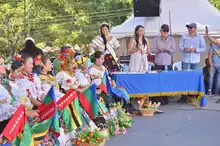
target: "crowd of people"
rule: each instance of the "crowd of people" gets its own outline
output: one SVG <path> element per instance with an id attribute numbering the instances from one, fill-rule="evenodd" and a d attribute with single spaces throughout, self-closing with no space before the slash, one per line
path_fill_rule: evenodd
<path id="1" fill-rule="evenodd" d="M 9 61 L 0 56 L 0 91 L 0 134 L 2 132 L 19 105 L 24 105 L 30 121 L 34 119 L 37 121 L 39 114 L 38 108 L 41 104 L 53 84 L 57 101 L 65 95 L 69 90 L 73 89 L 79 92 L 93 84 L 96 84 L 96 93 L 98 97 L 98 100 L 103 99 L 107 109 L 111 108 L 115 102 L 123 102 L 126 111 L 132 113 L 132 105 L 126 102 L 120 96 L 111 96 L 103 91 L 100 86 L 102 83 L 105 73 L 108 73 L 108 77 L 111 86 L 116 86 L 114 81 L 111 78 L 111 72 L 120 71 L 119 60 L 117 55 L 115 52 L 120 46 L 119 41 L 114 37 L 109 34 L 109 24 L 103 24 L 100 28 L 100 35 L 94 38 L 89 46 L 90 49 L 94 51 L 92 55 L 88 56 L 79 52 L 74 52 L 70 46 L 64 46 L 60 48 L 60 53 L 53 62 L 44 53 L 41 49 L 37 48 L 33 39 L 28 37 L 25 41 L 25 48 L 19 52 L 20 56 L 13 56 Z M 141 72 L 148 71 L 148 61 L 147 56 L 150 52 L 155 53 L 155 70 L 165 70 L 166 66 L 170 70 L 172 70 L 172 54 L 176 52 L 176 43 L 174 38 L 169 35 L 169 25 L 163 24 L 160 31 L 161 35 L 157 37 L 153 40 L 151 45 L 144 35 L 144 26 L 138 25 L 135 29 L 135 35 L 130 41 L 128 50 L 131 55 L 129 67 L 129 72 Z M 197 25 L 193 23 L 186 25 L 189 33 L 182 36 L 179 47 L 182 54 L 182 70 L 198 70 L 200 62 L 200 54 L 205 51 L 206 46 L 204 38 L 196 33 Z M 208 92 L 212 92 L 214 74 L 217 73 L 214 92 L 218 93 L 220 85 L 220 79 L 218 75 L 220 71 L 219 60 L 220 41 L 213 39 L 207 32 L 206 35 L 213 44 L 211 47 L 207 61 L 208 68 L 205 71 L 210 73 L 205 77 L 208 88 Z M 88 116 L 89 113 L 83 112 L 83 116 L 90 121 L 88 127 L 98 127 Z M 5 62 L 8 64 L 9 73 L 7 74 Z M 186 97 L 182 96 L 180 100 L 186 102 Z M 168 104 L 168 99 L 164 96 L 164 103 Z M 0 143 L 4 139 L 2 134 L 0 137 Z M 52 141 L 58 143 L 63 141 Z"/>

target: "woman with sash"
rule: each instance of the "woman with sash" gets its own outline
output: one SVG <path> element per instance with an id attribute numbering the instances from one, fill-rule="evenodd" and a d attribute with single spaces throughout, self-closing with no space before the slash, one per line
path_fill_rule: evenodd
<path id="1" fill-rule="evenodd" d="M 33 58 L 31 56 L 27 55 L 23 55 L 22 57 L 22 61 L 24 68 L 22 72 L 23 75 L 24 76 L 18 79 L 15 79 L 16 84 L 18 84 L 21 88 L 25 89 L 28 93 L 28 97 L 30 98 L 31 102 L 34 106 L 34 109 L 41 105 L 41 101 L 43 100 L 45 95 L 42 89 L 41 82 L 40 78 L 36 75 L 37 74 L 32 73 L 33 65 Z"/>
<path id="2" fill-rule="evenodd" d="M 59 70 L 61 70 L 57 73 L 56 77 L 56 81 L 57 80 L 61 87 L 64 91 L 64 92 L 68 92 L 69 90 L 74 89 L 79 92 L 81 92 L 84 90 L 80 89 L 79 88 L 80 84 L 79 83 L 75 73 L 78 68 L 78 66 L 71 50 L 67 48 L 64 52 L 59 55 L 58 59 L 60 63 Z M 89 125 L 85 126 L 85 124 L 77 130 L 80 130 L 80 128 L 84 127 L 84 128 L 88 126 L 93 129 L 96 128 L 95 124 L 93 123 L 84 110 L 85 109 L 80 108 L 81 112 L 82 115 Z"/>
<path id="3" fill-rule="evenodd" d="M 116 55 L 115 50 L 117 50 L 118 49 L 120 45 L 118 40 L 114 37 L 109 34 L 109 30 L 110 28 L 108 24 L 102 24 L 100 28 L 100 36 L 95 37 L 92 41 L 90 45 L 90 48 L 95 49 L 99 49 L 94 51 L 100 51 L 105 55 L 104 64 L 105 68 L 110 72 L 119 71 L 120 69 L 118 64 L 118 59 Z"/>
<path id="4" fill-rule="evenodd" d="M 11 117 L 15 112 L 20 104 L 17 99 L 13 94 L 10 87 L 9 82 L 6 78 L 5 80 L 4 77 L 6 73 L 6 68 L 4 64 L 4 60 L 0 55 L 0 126 L 0 144 L 4 143 L 3 136 L 1 133 L 2 133 L 5 127 L 9 121 Z M 39 115 L 38 116 L 38 111 L 26 110 L 26 113 L 28 117 L 36 118 L 37 119 Z"/>
<path id="5" fill-rule="evenodd" d="M 128 50 L 131 55 L 129 66 L 129 71 L 132 72 L 147 72 L 148 70 L 148 63 L 147 54 L 151 53 L 150 52 L 150 45 L 147 39 L 145 38 L 144 33 L 144 27 L 140 25 L 137 25 L 135 29 L 135 34 L 134 38 L 131 39 L 129 45 L 129 50 Z"/>

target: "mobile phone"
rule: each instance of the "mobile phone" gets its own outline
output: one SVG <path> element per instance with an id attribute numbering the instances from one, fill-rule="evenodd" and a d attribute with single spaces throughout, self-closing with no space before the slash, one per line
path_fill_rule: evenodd
<path id="1" fill-rule="evenodd" d="M 208 35 L 208 28 L 209 27 L 205 26 L 205 30 Z"/>

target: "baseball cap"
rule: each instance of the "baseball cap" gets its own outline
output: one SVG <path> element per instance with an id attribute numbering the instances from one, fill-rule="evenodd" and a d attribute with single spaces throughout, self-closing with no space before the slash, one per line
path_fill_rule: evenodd
<path id="1" fill-rule="evenodd" d="M 169 31 L 169 25 L 165 24 L 164 23 L 161 27 L 161 30 L 164 31 Z"/>
<path id="2" fill-rule="evenodd" d="M 197 24 L 193 22 L 191 23 L 186 25 L 186 27 L 197 28 Z"/>

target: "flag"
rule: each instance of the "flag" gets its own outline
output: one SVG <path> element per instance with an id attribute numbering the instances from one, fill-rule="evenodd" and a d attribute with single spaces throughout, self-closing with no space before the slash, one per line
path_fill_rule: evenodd
<path id="1" fill-rule="evenodd" d="M 72 103 L 67 106 L 61 111 L 61 115 L 63 120 L 67 127 L 69 132 L 73 132 L 71 131 L 75 130 L 80 127 L 83 123 L 83 119 L 82 114 L 80 110 L 80 107 L 78 98 L 75 98 L 72 102 Z"/>
<path id="2" fill-rule="evenodd" d="M 114 96 L 114 95 L 122 98 L 128 103 L 128 102 L 130 98 L 130 97 L 126 90 L 122 87 L 116 86 L 118 87 L 112 87 L 111 90 L 111 95 Z"/>
<path id="3" fill-rule="evenodd" d="M 41 142 L 45 137 L 48 132 L 50 126 L 52 122 L 52 115 L 49 119 L 39 122 L 35 124 L 31 127 L 32 134 L 33 140 L 34 138 L 34 143 L 35 145 L 39 145 Z"/>
<path id="4" fill-rule="evenodd" d="M 80 102 L 82 106 L 85 110 L 91 119 L 94 119 L 98 114 L 98 104 L 96 92 L 96 86 L 97 85 L 93 84 L 82 93 L 80 93 L 79 98 Z"/>
<path id="5" fill-rule="evenodd" d="M 17 110 L 13 115 L 12 117 L 6 126 L 2 133 L 4 137 L 5 137 L 10 141 L 8 142 L 12 142 L 14 145 L 19 146 L 27 145 L 28 146 L 34 146 L 34 142 L 31 133 L 30 125 L 29 125 L 25 110 L 25 107 L 22 105 L 20 105 Z"/>
<path id="6" fill-rule="evenodd" d="M 56 113 L 57 109 L 56 105 L 54 89 L 53 86 L 52 86 L 45 97 L 43 102 L 42 103 L 38 108 L 39 112 L 40 111 L 39 115 L 40 121 L 37 123 L 33 124 L 32 128 L 31 126 L 32 136 L 34 140 L 35 145 L 39 145 L 41 142 L 45 137 L 48 132 L 49 129 L 53 129 L 52 128 L 57 126 L 56 121 L 57 120 L 55 116 L 55 119 L 54 116 Z M 59 128 L 59 124 L 58 122 L 58 126 L 57 130 Z M 52 122 L 55 121 L 55 124 Z M 58 116 L 57 117 L 58 119 Z"/>
<path id="7" fill-rule="evenodd" d="M 78 96 L 75 90 L 73 90 L 75 89 L 71 90 L 60 99 L 58 100 L 57 105 L 59 110 L 61 114 L 61 116 L 68 129 L 69 133 L 70 132 L 78 128 L 82 125 L 83 121 L 82 115 L 80 111 L 79 101 L 77 97 L 79 97 Z"/>
<path id="8" fill-rule="evenodd" d="M 57 107 L 56 102 L 56 98 L 54 90 L 54 86 L 52 84 L 52 86 L 45 97 L 43 102 L 41 106 L 40 105 L 38 109 L 41 111 L 42 108 L 50 107 L 49 105 L 53 104 L 52 105 L 56 104 L 55 105 L 55 113 L 52 117 L 52 121 L 50 126 L 50 130 L 54 133 L 56 137 L 59 137 L 60 134 L 59 121 L 58 111 L 56 105 Z"/>
<path id="9" fill-rule="evenodd" d="M 109 94 L 111 91 L 111 85 L 109 80 L 108 77 L 107 71 L 105 71 L 103 76 L 102 81 L 100 85 L 100 89 L 107 94 Z"/>
<path id="10" fill-rule="evenodd" d="M 127 102 L 129 101 L 130 97 L 127 92 L 123 87 L 111 87 L 110 81 L 109 81 L 107 72 L 106 70 L 103 76 L 102 83 L 100 85 L 100 89 L 107 94 L 110 94 L 112 96 L 117 96 L 121 98 L 122 98 Z"/>

